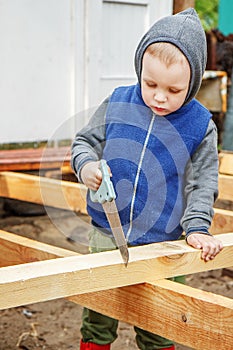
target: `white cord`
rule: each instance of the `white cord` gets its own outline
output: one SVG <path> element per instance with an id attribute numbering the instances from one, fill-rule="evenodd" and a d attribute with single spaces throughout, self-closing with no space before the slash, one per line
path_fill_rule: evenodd
<path id="1" fill-rule="evenodd" d="M 128 241 L 130 235 L 132 230 L 133 222 L 133 214 L 135 201 L 138 183 L 143 160 L 147 146 L 153 125 L 155 117 L 154 113 L 153 115 L 149 126 L 147 133 L 143 147 L 140 157 L 140 161 L 139 162 L 136 176 L 133 190 L 133 194 L 130 211 L 130 225 L 128 231 L 126 235 L 126 240 Z"/>

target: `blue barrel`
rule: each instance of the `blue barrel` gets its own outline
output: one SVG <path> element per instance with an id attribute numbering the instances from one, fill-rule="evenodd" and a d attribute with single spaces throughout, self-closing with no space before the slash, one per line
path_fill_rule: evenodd
<path id="1" fill-rule="evenodd" d="M 218 29 L 225 35 L 227 35 L 233 33 L 233 20 L 232 16 L 233 12 L 233 1 L 225 0 L 219 0 L 219 12 Z"/>

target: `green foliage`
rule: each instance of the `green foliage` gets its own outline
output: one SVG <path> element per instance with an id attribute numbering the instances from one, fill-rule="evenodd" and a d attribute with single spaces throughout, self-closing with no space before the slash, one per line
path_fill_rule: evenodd
<path id="1" fill-rule="evenodd" d="M 201 20 L 204 30 L 208 31 L 208 30 L 219 27 L 218 26 L 218 10 L 219 0 L 195 0 L 195 8 Z"/>

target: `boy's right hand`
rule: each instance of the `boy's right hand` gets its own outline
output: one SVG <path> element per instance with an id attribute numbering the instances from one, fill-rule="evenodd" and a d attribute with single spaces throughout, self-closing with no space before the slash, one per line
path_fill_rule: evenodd
<path id="1" fill-rule="evenodd" d="M 84 184 L 90 189 L 97 191 L 102 181 L 102 173 L 100 169 L 99 170 L 100 161 L 93 161 L 86 163 L 81 170 L 81 178 Z"/>

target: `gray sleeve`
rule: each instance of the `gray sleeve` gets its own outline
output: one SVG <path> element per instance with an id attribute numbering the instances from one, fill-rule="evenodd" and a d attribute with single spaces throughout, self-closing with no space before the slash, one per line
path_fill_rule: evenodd
<path id="1" fill-rule="evenodd" d="M 92 161 L 96 161 L 101 159 L 104 146 L 105 142 L 105 131 L 106 127 L 105 123 L 107 106 L 109 99 L 107 98 L 98 108 L 91 118 L 87 125 L 83 128 L 77 133 L 72 145 L 71 152 L 71 165 L 73 169 L 76 174 L 79 181 L 82 182 L 80 175 L 81 169 L 85 163 Z"/>
<path id="2" fill-rule="evenodd" d="M 214 212 L 213 210 L 213 206 L 218 194 L 218 162 L 217 139 L 217 130 L 213 121 L 211 119 L 205 137 L 192 157 L 186 169 L 186 181 L 184 191 L 186 206 L 184 214 L 181 220 L 181 224 L 187 236 L 194 232 L 199 232 L 205 234 L 209 234 L 208 229 L 211 224 Z"/>

